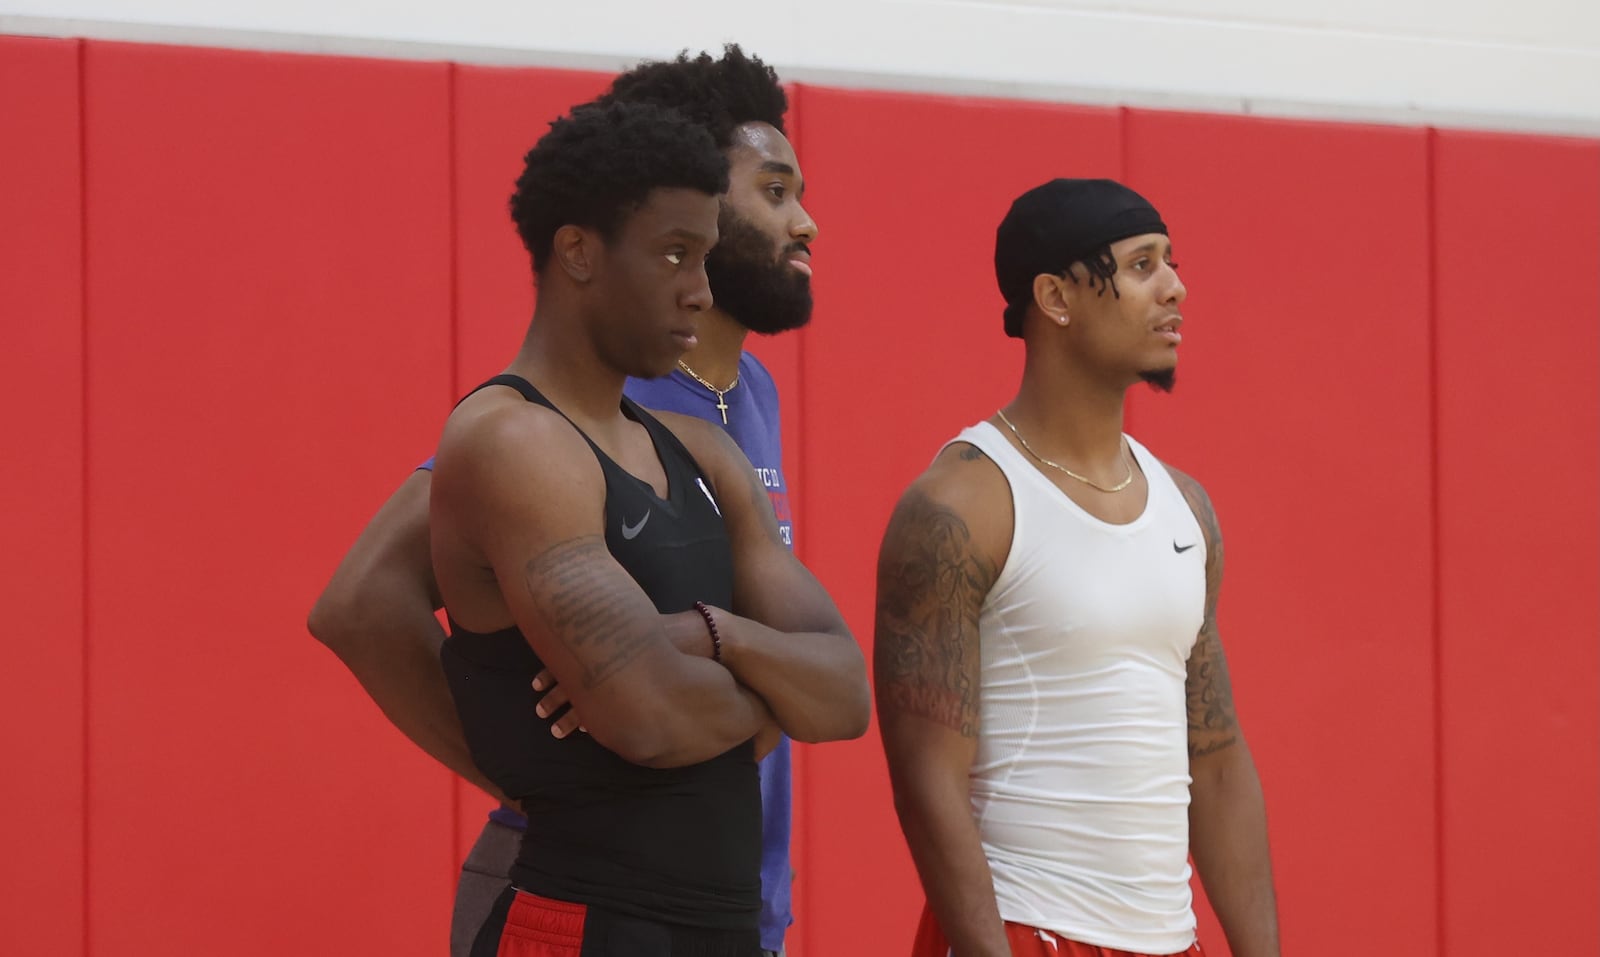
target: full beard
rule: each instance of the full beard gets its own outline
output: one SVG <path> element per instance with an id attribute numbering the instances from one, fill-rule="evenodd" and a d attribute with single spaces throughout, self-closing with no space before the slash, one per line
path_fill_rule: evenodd
<path id="1" fill-rule="evenodd" d="M 802 327 L 810 321 L 813 304 L 809 277 L 795 269 L 780 254 L 779 248 L 754 225 L 736 213 L 726 210 L 719 224 L 720 240 L 706 261 L 706 270 L 716 306 L 752 332 L 762 335 L 772 335 Z"/>

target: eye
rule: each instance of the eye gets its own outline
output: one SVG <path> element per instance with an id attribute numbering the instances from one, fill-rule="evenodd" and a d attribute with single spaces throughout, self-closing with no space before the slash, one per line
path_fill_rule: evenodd
<path id="1" fill-rule="evenodd" d="M 766 191 L 776 200 L 781 201 L 786 194 L 786 189 L 784 185 L 780 183 L 775 183 L 768 186 Z"/>
<path id="2" fill-rule="evenodd" d="M 680 249 L 674 249 L 664 254 L 668 262 L 674 265 L 681 265 L 686 257 L 684 250 Z"/>
<path id="3" fill-rule="evenodd" d="M 1143 272 L 1148 270 L 1149 264 L 1148 258 L 1140 258 L 1130 264 L 1132 269 Z"/>

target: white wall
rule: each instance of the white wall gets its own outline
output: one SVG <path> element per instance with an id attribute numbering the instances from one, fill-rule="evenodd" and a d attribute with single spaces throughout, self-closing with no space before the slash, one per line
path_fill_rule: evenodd
<path id="1" fill-rule="evenodd" d="M 786 78 L 850 85 L 1252 112 L 1575 132 L 1600 136 L 1600 0 L 1070 0 L 742 0 L 569 0 L 463 0 L 399 3 L 353 0 L 0 0 L 0 31 L 378 55 L 617 69 L 634 60 L 737 40 L 775 65 Z"/>

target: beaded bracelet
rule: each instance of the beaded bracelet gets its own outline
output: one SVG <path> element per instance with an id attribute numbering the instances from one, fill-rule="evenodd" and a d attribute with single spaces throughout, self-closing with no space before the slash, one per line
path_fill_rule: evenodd
<path id="1" fill-rule="evenodd" d="M 709 607 L 703 601 L 696 601 L 693 606 L 702 616 L 706 622 L 712 643 L 712 660 L 721 663 L 721 641 L 716 622 Z"/>

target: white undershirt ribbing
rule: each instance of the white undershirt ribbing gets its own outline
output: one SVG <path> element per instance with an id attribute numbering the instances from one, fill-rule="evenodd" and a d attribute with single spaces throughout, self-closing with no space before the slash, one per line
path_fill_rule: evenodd
<path id="1" fill-rule="evenodd" d="M 978 750 L 971 772 L 971 799 L 1003 918 L 1090 944 L 1148 954 L 1173 954 L 1187 949 L 1195 938 L 1187 856 L 1189 785 L 1185 699 L 1186 662 L 1204 617 L 1206 547 L 1198 521 L 1166 469 L 1136 441 L 1127 441 L 1149 483 L 1148 503 L 1139 518 L 1123 526 L 1100 521 L 1074 503 L 988 423 L 979 423 L 955 439 L 978 447 L 998 465 L 1011 486 L 1015 528 L 1008 558 L 980 613 L 981 694 Z"/>

